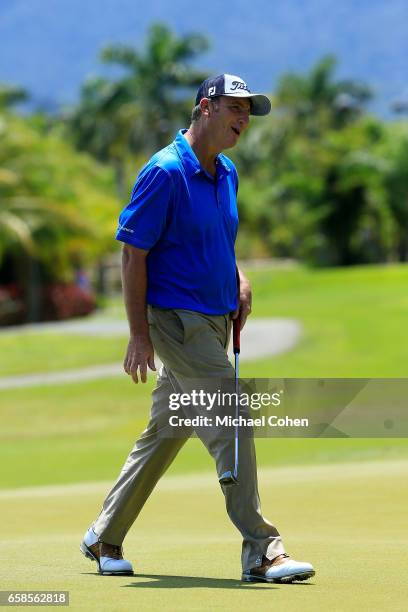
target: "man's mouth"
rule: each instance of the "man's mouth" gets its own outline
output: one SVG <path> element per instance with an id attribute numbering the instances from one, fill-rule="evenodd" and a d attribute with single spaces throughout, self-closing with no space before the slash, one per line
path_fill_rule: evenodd
<path id="1" fill-rule="evenodd" d="M 231 128 L 234 132 L 235 134 L 239 136 L 240 135 L 240 131 L 236 128 L 232 126 L 232 128 Z"/>

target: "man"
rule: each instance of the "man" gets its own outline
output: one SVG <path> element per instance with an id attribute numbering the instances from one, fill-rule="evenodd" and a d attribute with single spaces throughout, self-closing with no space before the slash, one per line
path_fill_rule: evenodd
<path id="1" fill-rule="evenodd" d="M 203 380 L 234 379 L 234 371 L 226 355 L 232 318 L 239 318 L 242 329 L 251 310 L 251 290 L 246 278 L 236 267 L 234 247 L 238 223 L 236 200 L 238 178 L 234 165 L 221 151 L 233 147 L 248 126 L 250 115 L 267 115 L 271 110 L 270 100 L 264 95 L 252 94 L 242 78 L 227 74 L 203 81 L 199 89 L 189 129 L 180 131 L 174 142 L 154 155 L 141 172 L 134 187 L 130 203 L 121 214 L 117 239 L 124 242 L 122 269 L 124 297 L 130 329 L 130 337 L 123 368 L 135 381 L 146 382 L 147 368 L 155 370 L 154 349 L 163 363 L 154 392 L 150 422 L 130 454 L 117 481 L 105 500 L 101 513 L 85 536 L 80 548 L 87 557 L 97 561 L 100 574 L 133 574 L 132 565 L 122 557 L 122 541 L 157 482 L 192 432 L 192 427 L 184 427 L 182 434 L 176 435 L 169 423 L 169 402 L 171 394 L 191 392 L 191 380 L 199 378 Z M 239 443 L 239 482 L 231 487 L 221 482 L 229 517 L 243 535 L 242 564 L 244 581 L 289 582 L 306 579 L 314 575 L 312 564 L 294 561 L 286 554 L 279 532 L 261 514 L 257 483 L 256 462 L 253 437 L 245 437 Z M 224 436 L 215 427 L 195 429 L 215 460 L 218 477 L 231 470 L 234 440 Z M 200 410 L 189 405 L 190 414 L 199 414 Z"/>

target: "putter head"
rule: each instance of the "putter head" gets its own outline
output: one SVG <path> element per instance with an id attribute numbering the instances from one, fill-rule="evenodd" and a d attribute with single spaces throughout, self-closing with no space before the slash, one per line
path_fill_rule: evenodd
<path id="1" fill-rule="evenodd" d="M 238 484 L 238 480 L 234 474 L 231 471 L 227 471 L 223 473 L 219 479 L 219 483 L 222 485 L 233 485 Z"/>

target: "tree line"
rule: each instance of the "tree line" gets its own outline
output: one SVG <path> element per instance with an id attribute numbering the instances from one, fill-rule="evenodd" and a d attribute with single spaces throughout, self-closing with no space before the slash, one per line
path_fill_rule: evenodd
<path id="1" fill-rule="evenodd" d="M 208 40 L 198 33 L 178 36 L 164 24 L 152 25 L 142 46 L 109 45 L 100 55 L 102 63 L 120 68 L 116 77 L 101 76 L 86 81 L 81 88 L 77 104 L 53 117 L 39 112 L 24 117 L 13 109 L 28 95 L 18 88 L 0 87 L 0 278 L 8 259 L 25 268 L 39 268 L 35 274 L 51 278 L 69 278 L 77 266 L 95 262 L 117 246 L 112 238 L 119 209 L 125 204 L 137 171 L 153 152 L 169 143 L 179 128 L 188 125 L 196 88 L 209 73 L 194 68 L 196 60 L 208 47 Z M 240 177 L 239 197 L 240 219 L 238 254 L 242 257 L 261 256 L 295 258 L 316 266 L 333 266 L 408 260 L 408 123 L 402 119 L 387 122 L 366 112 L 372 93 L 364 83 L 336 77 L 336 58 L 326 55 L 307 74 L 282 74 L 272 94 L 273 111 L 267 118 L 255 119 L 236 149 L 226 153 L 236 162 Z"/>

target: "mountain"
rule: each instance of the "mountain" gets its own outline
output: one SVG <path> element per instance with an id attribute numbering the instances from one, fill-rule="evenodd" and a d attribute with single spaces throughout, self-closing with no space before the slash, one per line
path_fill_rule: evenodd
<path id="1" fill-rule="evenodd" d="M 188 0 L 150 0 L 146 4 L 136 0 L 0 0 L 0 81 L 24 86 L 31 93 L 33 104 L 50 108 L 75 102 L 81 82 L 88 76 L 102 73 L 106 69 L 98 62 L 98 53 L 103 46 L 112 42 L 126 42 L 141 48 L 148 25 L 156 21 L 164 21 L 180 34 L 193 31 L 204 33 L 211 42 L 211 51 L 199 58 L 198 65 L 212 73 L 230 72 L 244 77 L 253 90 L 272 91 L 277 79 L 284 71 L 307 71 L 323 54 L 334 53 L 339 59 L 338 76 L 356 78 L 369 84 L 376 94 L 372 109 L 384 116 L 389 115 L 391 102 L 402 96 L 408 97 L 407 69 L 408 45 L 408 2 L 404 0 L 302 0 L 243 0 L 195 2 Z"/>

